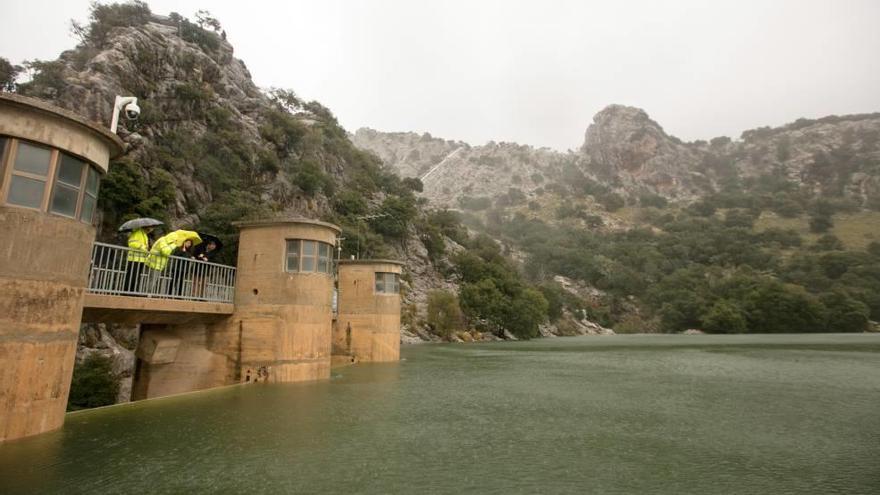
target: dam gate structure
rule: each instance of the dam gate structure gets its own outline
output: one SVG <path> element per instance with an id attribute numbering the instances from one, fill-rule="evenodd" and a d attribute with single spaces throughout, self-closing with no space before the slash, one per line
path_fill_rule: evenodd
<path id="1" fill-rule="evenodd" d="M 52 431 L 63 425 L 81 323 L 120 323 L 141 326 L 131 400 L 153 398 L 242 383 L 265 382 L 279 383 L 329 379 L 334 347 L 334 294 L 338 265 L 343 281 L 339 296 L 340 315 L 353 329 L 349 351 L 362 361 L 398 360 L 400 309 L 398 279 L 402 264 L 392 261 L 339 262 L 333 258 L 341 229 L 333 224 L 302 218 L 279 218 L 235 223 L 240 232 L 237 267 L 173 257 L 167 261 L 175 269 L 142 275 L 132 283 L 125 280 L 129 248 L 94 241 L 98 190 L 111 158 L 123 153 L 123 142 L 114 134 L 69 112 L 30 98 L 0 92 L 0 262 L 0 442 Z M 361 276 L 375 293 L 351 291 L 347 284 Z M 174 271 L 190 274 L 177 290 L 169 291 Z"/>

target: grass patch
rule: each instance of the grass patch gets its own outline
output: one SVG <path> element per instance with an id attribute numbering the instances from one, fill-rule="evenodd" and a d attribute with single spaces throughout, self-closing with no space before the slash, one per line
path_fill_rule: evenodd
<path id="1" fill-rule="evenodd" d="M 853 213 L 835 214 L 833 218 L 833 226 L 828 232 L 838 237 L 847 249 L 856 250 L 864 250 L 870 242 L 880 241 L 880 212 L 865 211 Z M 791 229 L 799 233 L 807 244 L 814 243 L 821 235 L 810 232 L 809 225 L 809 217 L 805 215 L 794 218 L 785 218 L 770 212 L 764 212 L 755 223 L 754 231 L 763 231 L 770 228 Z"/>

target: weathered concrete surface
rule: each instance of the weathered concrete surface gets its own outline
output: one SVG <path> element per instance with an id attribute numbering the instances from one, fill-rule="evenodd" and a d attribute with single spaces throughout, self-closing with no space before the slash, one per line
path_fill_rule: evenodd
<path id="1" fill-rule="evenodd" d="M 286 382 L 326 379 L 330 374 L 330 341 L 332 317 L 331 311 L 333 280 L 329 273 L 286 273 L 286 239 L 316 240 L 333 245 L 339 228 L 319 222 L 298 220 L 293 221 L 272 221 L 241 224 L 234 312 L 226 317 L 227 308 L 218 305 L 214 314 L 202 314 L 202 318 L 222 318 L 211 322 L 144 326 L 137 354 L 139 359 L 132 392 L 133 399 L 153 398 L 231 384 L 261 381 Z M 106 306 L 121 308 L 119 301 L 102 302 Z M 145 311 L 155 303 L 148 301 L 141 303 Z"/>
<path id="2" fill-rule="evenodd" d="M 45 144 L 84 158 L 99 167 L 102 172 L 107 172 L 110 158 L 122 154 L 123 144 L 119 137 L 73 113 L 38 100 L 10 93 L 0 92 L 0 134 L 21 138 Z"/>
<path id="3" fill-rule="evenodd" d="M 136 324 L 140 323 L 157 324 L 207 323 L 219 321 L 233 313 L 234 308 L 233 304 L 206 302 L 97 294 L 85 294 L 82 322 L 91 322 Z"/>
<path id="4" fill-rule="evenodd" d="M 60 427 L 63 422 L 73 368 L 91 247 L 95 233 L 93 228 L 80 222 L 25 209 L 0 206 L 0 294 L 0 441 L 32 435 Z"/>
<path id="5" fill-rule="evenodd" d="M 144 325 L 136 354 L 139 359 L 137 364 L 132 391 L 132 400 L 160 397 L 221 386 L 230 382 L 226 356 L 212 351 L 210 343 L 210 332 L 205 324 L 192 324 L 184 326 L 168 325 Z"/>
<path id="6" fill-rule="evenodd" d="M 375 288 L 375 273 L 402 273 L 402 263 L 385 260 L 361 260 L 353 261 L 341 260 L 338 267 L 338 314 L 333 333 L 333 355 L 349 355 L 362 362 L 377 362 L 398 361 L 400 352 L 400 317 L 401 303 L 399 294 L 376 293 Z"/>
<path id="7" fill-rule="evenodd" d="M 258 376 L 273 382 L 288 382 L 329 378 L 330 372 L 333 279 L 329 273 L 289 273 L 285 271 L 286 239 L 314 240 L 334 245 L 339 228 L 330 224 L 301 220 L 247 223 L 241 224 L 234 314 L 227 323 L 227 335 L 238 330 L 240 337 L 240 381 L 245 382 Z"/>

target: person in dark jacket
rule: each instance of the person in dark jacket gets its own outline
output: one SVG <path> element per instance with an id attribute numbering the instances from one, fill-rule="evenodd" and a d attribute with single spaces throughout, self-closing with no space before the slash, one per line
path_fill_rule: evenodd
<path id="1" fill-rule="evenodd" d="M 215 257 L 219 252 L 217 244 L 214 240 L 209 239 L 195 248 L 194 253 L 194 258 L 199 261 L 213 262 Z M 209 270 L 202 265 L 198 264 L 193 275 L 193 283 L 192 288 L 194 297 L 200 298 L 204 297 L 207 283 L 206 275 Z"/>
<path id="2" fill-rule="evenodd" d="M 209 239 L 207 241 L 201 244 L 195 248 L 194 253 L 194 258 L 202 261 L 206 261 L 213 262 L 214 258 L 218 252 L 216 241 Z"/>
<path id="3" fill-rule="evenodd" d="M 171 274 L 172 284 L 171 295 L 176 296 L 183 296 L 183 287 L 185 279 L 190 273 L 190 267 L 191 263 L 188 261 L 195 258 L 193 242 L 188 239 L 179 247 L 175 248 L 171 255 Z M 176 259 L 173 257 L 181 258 L 183 259 Z"/>

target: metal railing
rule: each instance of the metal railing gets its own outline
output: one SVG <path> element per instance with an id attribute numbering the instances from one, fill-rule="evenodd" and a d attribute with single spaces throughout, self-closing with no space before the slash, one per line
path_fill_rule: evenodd
<path id="1" fill-rule="evenodd" d="M 235 274 L 235 267 L 209 262 L 174 256 L 167 257 L 154 255 L 125 247 L 96 242 L 93 246 L 87 293 L 134 296 L 169 299 L 232 303 L 234 294 Z"/>

